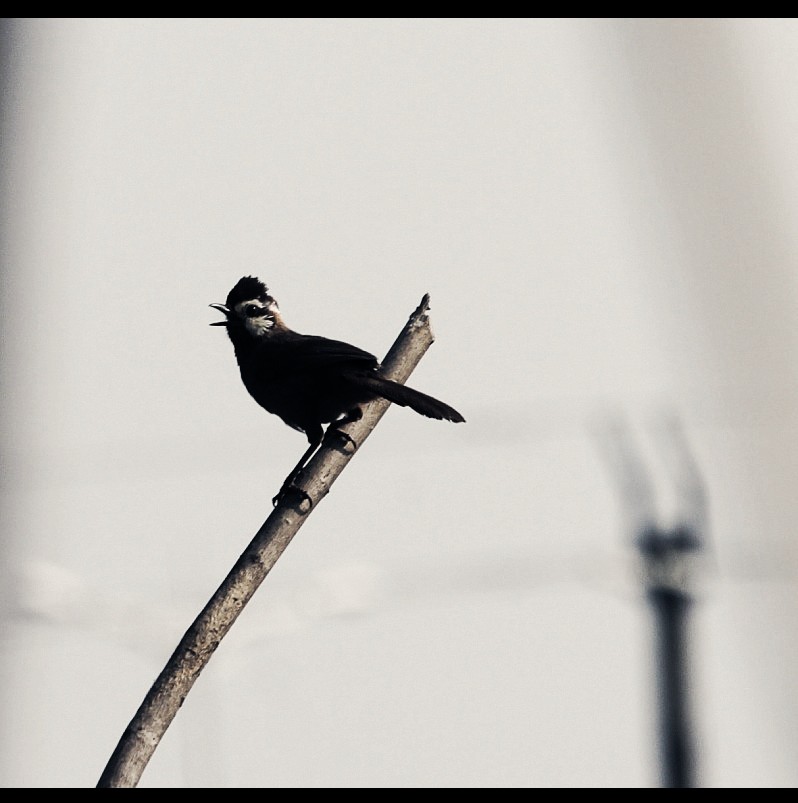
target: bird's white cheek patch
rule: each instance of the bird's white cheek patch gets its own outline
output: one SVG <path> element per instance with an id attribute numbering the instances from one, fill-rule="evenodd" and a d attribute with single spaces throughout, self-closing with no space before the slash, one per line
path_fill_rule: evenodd
<path id="1" fill-rule="evenodd" d="M 245 325 L 247 329 L 253 336 L 260 337 L 269 332 L 274 325 L 274 320 L 266 317 L 258 317 L 256 318 L 247 318 L 245 321 Z"/>

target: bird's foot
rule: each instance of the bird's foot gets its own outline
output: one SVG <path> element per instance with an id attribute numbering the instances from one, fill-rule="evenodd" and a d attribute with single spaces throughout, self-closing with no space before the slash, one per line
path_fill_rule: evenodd
<path id="1" fill-rule="evenodd" d="M 276 507 L 282 503 L 288 504 L 288 506 L 300 508 L 304 502 L 308 502 L 308 511 L 313 505 L 313 500 L 307 492 L 291 483 L 283 486 L 278 493 L 272 500 L 273 506 Z"/>
<path id="2" fill-rule="evenodd" d="M 359 447 L 354 439 L 347 433 L 340 429 L 331 425 L 327 430 L 325 434 L 325 440 L 332 446 L 344 450 L 347 446 L 351 446 L 353 452 Z"/>
<path id="3" fill-rule="evenodd" d="M 347 433 L 339 428 L 347 424 L 358 421 L 362 418 L 363 414 L 362 409 L 358 406 L 351 409 L 343 416 L 332 422 L 328 427 L 325 433 L 324 438 L 330 445 L 343 451 L 350 446 L 353 453 L 358 447 L 357 442 Z"/>

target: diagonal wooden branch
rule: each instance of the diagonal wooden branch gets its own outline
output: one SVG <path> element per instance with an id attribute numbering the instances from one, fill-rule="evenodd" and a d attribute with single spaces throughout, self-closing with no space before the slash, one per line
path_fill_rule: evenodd
<path id="1" fill-rule="evenodd" d="M 274 509 L 208 603 L 187 631 L 124 732 L 97 784 L 98 788 L 135 787 L 160 741 L 199 675 L 240 613 L 311 512 L 325 496 L 354 453 L 353 447 L 339 448 L 325 443 L 304 471 L 301 485 L 312 500 L 312 508 L 306 500 L 296 507 L 287 500 Z M 429 296 L 425 295 L 382 362 L 384 375 L 403 384 L 434 340 L 428 317 Z M 358 447 L 367 438 L 389 406 L 389 402 L 379 399 L 365 406 L 360 420 L 347 426 L 346 430 Z"/>

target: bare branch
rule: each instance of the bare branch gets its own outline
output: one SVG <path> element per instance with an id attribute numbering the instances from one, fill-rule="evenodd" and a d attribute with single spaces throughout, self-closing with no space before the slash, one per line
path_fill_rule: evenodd
<path id="1" fill-rule="evenodd" d="M 160 741 L 197 678 L 236 619 L 311 512 L 325 496 L 354 453 L 353 447 L 341 448 L 324 444 L 304 471 L 301 485 L 312 501 L 312 507 L 306 500 L 296 507 L 288 499 L 274 509 L 206 606 L 185 634 L 123 734 L 98 782 L 98 788 L 126 788 L 135 787 Z M 403 384 L 434 340 L 428 318 L 429 296 L 425 295 L 383 361 L 383 375 Z M 347 432 L 358 446 L 363 443 L 389 406 L 387 400 L 379 399 L 365 406 L 360 420 L 347 426 Z"/>

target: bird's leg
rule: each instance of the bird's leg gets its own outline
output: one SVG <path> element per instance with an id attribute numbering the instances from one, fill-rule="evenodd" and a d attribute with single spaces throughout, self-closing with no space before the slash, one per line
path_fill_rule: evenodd
<path id="1" fill-rule="evenodd" d="M 304 490 L 296 487 L 293 483 L 297 480 L 308 461 L 318 448 L 322 441 L 322 428 L 319 424 L 318 426 L 307 431 L 310 445 L 296 465 L 288 475 L 283 483 L 279 492 L 272 500 L 274 506 L 276 506 L 290 493 L 299 495 L 304 500 L 306 500 L 312 504 L 310 497 Z"/>
<path id="2" fill-rule="evenodd" d="M 288 494 L 295 494 L 312 504 L 310 497 L 306 492 L 294 485 L 307 463 L 323 441 L 337 441 L 337 445 L 351 445 L 353 449 L 357 449 L 357 444 L 349 434 L 342 431 L 339 427 L 351 422 L 360 420 L 363 414 L 360 407 L 354 407 L 343 416 L 330 424 L 324 433 L 320 424 L 310 428 L 306 431 L 310 445 L 294 468 L 286 478 L 279 492 L 273 499 L 273 505 L 277 506 Z"/>
<path id="3" fill-rule="evenodd" d="M 346 424 L 360 420 L 363 415 L 361 407 L 355 407 L 350 410 L 342 417 L 332 422 L 328 427 L 324 436 L 324 440 L 337 440 L 344 445 L 349 444 L 353 449 L 357 449 L 357 444 L 349 434 L 341 430 L 340 427 Z"/>

